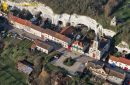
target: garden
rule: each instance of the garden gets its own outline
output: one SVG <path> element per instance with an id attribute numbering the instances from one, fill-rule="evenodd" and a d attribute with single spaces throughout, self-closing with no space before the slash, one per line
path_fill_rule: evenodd
<path id="1" fill-rule="evenodd" d="M 30 62 L 32 63 L 34 62 L 34 58 L 35 59 L 39 56 L 45 56 L 45 54 L 40 52 L 34 53 L 30 52 L 30 48 L 32 44 L 32 41 L 30 41 L 26 39 L 22 40 L 16 39 L 9 37 L 7 37 L 3 39 L 4 45 L 3 51 L 1 48 L 0 63 L 0 85 L 28 85 L 28 76 L 27 76 L 23 73 L 19 72 L 16 68 L 16 64 L 18 60 L 26 59 Z"/>

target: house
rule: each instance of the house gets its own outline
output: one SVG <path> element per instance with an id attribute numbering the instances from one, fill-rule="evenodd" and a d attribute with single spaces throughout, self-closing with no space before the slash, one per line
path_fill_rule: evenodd
<path id="1" fill-rule="evenodd" d="M 33 70 L 33 64 L 32 64 L 29 62 L 25 60 L 21 60 L 23 61 L 18 61 L 17 64 L 17 68 L 20 72 L 24 72 L 24 73 L 29 75 Z"/>
<path id="2" fill-rule="evenodd" d="M 110 55 L 109 62 L 109 64 L 113 65 L 111 66 L 116 66 L 128 71 L 130 71 L 130 60 L 124 57 L 119 57 L 119 58 L 112 55 Z"/>
<path id="3" fill-rule="evenodd" d="M 103 62 L 99 61 L 94 61 L 96 60 L 89 62 L 88 61 L 87 67 L 94 75 L 100 78 L 108 81 L 109 82 L 110 82 L 115 85 L 115 84 L 122 85 L 123 82 L 126 76 L 126 74 L 125 73 L 120 71 L 116 69 L 116 70 L 108 66 Z"/>
<path id="4" fill-rule="evenodd" d="M 124 80 L 125 80 L 126 76 L 126 75 L 127 74 L 123 73 L 110 69 L 108 69 L 109 75 L 108 75 L 106 80 L 115 84 L 122 85 Z"/>
<path id="5" fill-rule="evenodd" d="M 126 52 L 125 54 L 129 54 L 130 52 L 129 45 L 125 42 L 123 41 L 116 46 L 116 47 L 118 50 L 118 51 L 122 53 L 123 51 L 127 51 Z"/>
<path id="6" fill-rule="evenodd" d="M 98 77 L 100 77 L 102 79 L 106 80 L 108 75 L 108 73 L 104 70 L 103 66 L 104 68 L 104 64 L 101 62 L 99 62 L 94 60 L 89 62 L 88 61 L 87 67 L 92 73 Z"/>
<path id="7" fill-rule="evenodd" d="M 71 39 L 65 36 L 65 35 L 62 35 L 63 34 L 58 33 L 49 29 L 45 29 L 45 31 L 44 31 L 45 33 L 42 33 L 43 34 L 42 36 L 43 36 L 43 39 L 48 39 L 55 42 L 61 44 L 64 48 L 68 48 L 69 45 L 70 45 L 71 42 Z M 46 31 L 46 32 L 45 31 Z"/>
<path id="8" fill-rule="evenodd" d="M 39 40 L 35 40 L 33 45 L 31 47 L 32 50 L 36 49 L 43 52 L 47 54 L 51 52 L 53 50 L 53 46 L 50 46 L 50 45 Z"/>
<path id="9" fill-rule="evenodd" d="M 36 36 L 41 37 L 39 38 L 46 40 L 44 39 L 48 39 L 58 43 L 62 45 L 63 47 L 68 48 L 69 44 L 71 43 L 71 39 L 62 34 L 56 32 L 52 30 L 48 29 L 41 28 L 40 26 L 37 26 L 31 23 L 31 22 L 20 18 L 12 15 L 13 14 L 8 14 L 8 17 L 11 22 L 13 25 L 15 27 L 19 29 L 21 29 Z"/>
<path id="10" fill-rule="evenodd" d="M 108 74 L 101 68 L 96 69 L 92 67 L 90 67 L 91 70 L 93 74 L 101 78 L 102 79 L 106 80 Z"/>
<path id="11" fill-rule="evenodd" d="M 112 20 L 111 21 L 110 25 L 112 26 L 116 26 L 117 24 L 117 20 L 115 16 L 114 16 Z"/>
<path id="12" fill-rule="evenodd" d="M 106 53 L 107 54 L 110 47 L 110 37 L 106 36 L 102 36 L 104 37 L 101 37 L 101 39 L 93 40 L 93 42 L 91 46 L 90 45 L 89 53 L 88 53 L 90 57 L 91 57 L 98 60 L 104 58 L 105 55 L 106 57 Z"/>
<path id="13" fill-rule="evenodd" d="M 76 41 L 72 43 L 71 50 L 76 51 L 83 54 L 84 53 L 83 48 L 84 48 L 83 43 L 79 41 Z"/>
<path id="14" fill-rule="evenodd" d="M 74 29 L 74 27 L 72 26 L 66 26 L 68 27 L 63 27 L 61 31 L 60 32 L 61 34 L 66 35 L 73 33 Z"/>
<path id="15" fill-rule="evenodd" d="M 65 28 L 59 33 L 49 29 L 45 29 L 40 27 L 41 26 L 37 26 L 31 23 L 31 22 L 20 18 L 12 15 L 13 14 L 8 14 L 8 17 L 10 21 L 13 25 L 14 27 L 19 29 L 24 30 L 24 31 L 34 35 L 40 38 L 40 40 L 44 40 L 42 41 L 48 40 L 53 41 L 57 43 L 62 45 L 63 47 L 73 51 L 76 51 L 83 54 L 86 53 L 86 55 L 90 55 L 89 56 L 99 60 L 100 59 L 102 54 L 105 54 L 103 53 L 107 51 L 106 50 L 104 51 L 103 52 L 98 49 L 98 47 L 99 45 L 97 40 L 94 40 L 92 43 L 91 47 L 90 48 L 90 43 L 85 39 L 83 39 L 87 41 L 82 41 L 82 42 L 78 40 L 81 36 L 82 35 L 75 35 L 77 36 L 73 35 L 72 31 L 73 32 L 74 31 L 73 27 L 69 26 Z M 78 38 L 77 40 L 73 42 L 73 38 L 75 38 L 73 37 Z M 108 47 L 107 45 L 106 47 Z"/>

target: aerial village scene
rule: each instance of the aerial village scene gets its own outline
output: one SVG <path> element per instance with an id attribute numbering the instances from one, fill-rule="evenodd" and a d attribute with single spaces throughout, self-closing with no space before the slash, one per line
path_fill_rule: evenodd
<path id="1" fill-rule="evenodd" d="M 43 3 L 41 3 L 36 0 L 5 0 L 1 0 L 0 3 L 0 85 L 130 85 L 130 33 L 130 20 L 124 21 L 118 18 L 115 12 L 115 16 L 110 16 L 108 20 L 105 17 L 104 20 L 109 21 L 109 25 L 107 22 L 107 26 L 102 25 L 106 21 L 98 22 L 94 17 L 90 17 L 85 15 L 74 13 L 69 14 L 69 13 L 64 12 L 60 14 L 54 12 L 52 8 L 48 6 Z M 113 7 L 117 7 L 117 3 L 124 3 L 126 8 L 127 7 L 126 3 L 129 4 L 127 11 L 130 19 L 130 1 L 129 2 L 121 0 L 107 0 L 108 2 L 104 5 L 104 9 L 107 16 L 108 11 L 108 7 L 110 3 Z M 115 28 L 116 32 L 106 27 Z M 59 0 L 51 0 L 55 5 L 55 1 L 61 1 Z M 127 34 L 126 31 L 121 29 L 129 29 Z M 117 15 L 121 12 L 117 11 Z M 122 25 L 124 22 L 126 25 Z M 122 12 L 124 11 L 122 8 Z M 44 0 L 42 1 L 48 1 Z"/>

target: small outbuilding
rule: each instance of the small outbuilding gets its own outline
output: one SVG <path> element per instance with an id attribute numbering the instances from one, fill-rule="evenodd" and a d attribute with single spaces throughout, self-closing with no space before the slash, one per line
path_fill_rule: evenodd
<path id="1" fill-rule="evenodd" d="M 21 60 L 23 61 L 18 61 L 17 64 L 17 68 L 19 71 L 29 75 L 33 70 L 33 64 L 25 60 Z"/>
<path id="2" fill-rule="evenodd" d="M 43 52 L 47 54 L 51 52 L 53 50 L 53 46 L 50 45 L 46 43 L 39 40 L 35 40 L 33 45 L 31 47 L 32 50 L 35 50 L 36 49 Z"/>

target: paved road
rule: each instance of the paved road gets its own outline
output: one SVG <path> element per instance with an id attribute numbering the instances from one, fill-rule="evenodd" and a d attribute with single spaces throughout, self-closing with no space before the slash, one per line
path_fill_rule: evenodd
<path id="1" fill-rule="evenodd" d="M 36 39 L 40 39 L 41 41 L 41 38 L 37 36 L 27 32 L 23 30 L 16 28 L 12 28 L 14 29 L 9 30 L 9 32 L 16 33 L 20 35 L 20 36 L 27 37 L 34 40 Z"/>
<path id="2" fill-rule="evenodd" d="M 55 50 L 60 50 L 58 49 L 62 48 L 62 45 L 59 44 L 53 41 L 47 40 L 44 41 L 44 42 L 54 47 Z"/>

